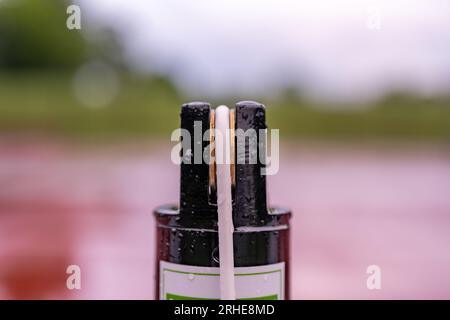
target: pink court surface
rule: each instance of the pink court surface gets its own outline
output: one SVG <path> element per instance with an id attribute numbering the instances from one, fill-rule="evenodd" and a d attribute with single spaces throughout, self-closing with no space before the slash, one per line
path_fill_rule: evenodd
<path id="1" fill-rule="evenodd" d="M 170 145 L 164 141 L 129 144 L 91 145 L 34 139 L 3 137 L 0 141 L 0 299 L 106 299 L 154 299 L 155 231 L 152 209 L 157 205 L 178 202 L 178 169 L 170 160 Z M 291 230 L 291 298 L 296 299 L 377 299 L 450 298 L 450 152 L 442 146 L 427 146 L 345 145 L 302 142 L 282 145 L 279 174 L 268 178 L 270 203 L 291 208 L 293 212 Z M 67 290 L 66 285 L 66 267 L 73 264 L 80 265 L 82 274 L 82 290 Z M 377 264 L 381 269 L 381 290 L 368 290 L 366 268 Z"/>

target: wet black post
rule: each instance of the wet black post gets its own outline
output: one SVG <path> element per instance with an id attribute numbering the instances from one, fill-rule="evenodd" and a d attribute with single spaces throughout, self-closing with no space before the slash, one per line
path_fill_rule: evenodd
<path id="1" fill-rule="evenodd" d="M 233 220 L 236 231 L 234 235 L 234 251 L 235 264 L 240 267 L 249 266 L 255 266 L 285 262 L 285 272 L 286 276 L 285 287 L 285 299 L 289 297 L 288 277 L 289 269 L 288 265 L 289 259 L 289 229 L 287 229 L 290 212 L 282 208 L 269 209 L 267 205 L 266 184 L 266 176 L 262 174 L 266 161 L 266 139 L 265 132 L 267 128 L 265 117 L 265 106 L 259 103 L 251 101 L 244 101 L 236 104 L 235 115 L 235 143 L 237 151 L 235 159 L 236 167 L 236 175 L 235 198 L 233 206 Z M 252 157 L 257 159 L 256 163 L 252 162 Z M 256 144 L 251 142 L 256 137 Z M 238 146 L 244 142 L 245 146 Z"/>
<path id="2" fill-rule="evenodd" d="M 183 161 L 180 166 L 181 170 L 180 179 L 180 206 L 164 206 L 157 208 L 155 212 L 157 220 L 158 270 L 160 260 L 179 264 L 201 266 L 218 266 L 217 261 L 211 257 L 213 252 L 218 245 L 217 231 L 217 208 L 214 203 L 210 203 L 209 190 L 209 165 L 201 159 L 195 159 L 195 148 L 200 148 L 200 154 L 203 155 L 203 151 L 208 145 L 210 141 L 203 141 L 203 136 L 210 126 L 210 117 L 211 109 L 209 103 L 197 102 L 183 104 L 181 112 L 181 129 L 187 130 L 190 134 L 190 142 L 182 141 L 182 147 L 181 154 Z"/>
<path id="3" fill-rule="evenodd" d="M 203 141 L 203 135 L 210 126 L 211 109 L 209 103 L 195 102 L 183 105 L 181 113 L 181 128 L 190 131 L 190 143 L 182 143 L 182 154 L 185 160 L 181 165 L 180 188 L 180 206 L 162 206 L 156 209 L 157 231 L 156 297 L 159 298 L 159 267 L 160 261 L 192 266 L 219 267 L 217 221 L 217 206 L 209 186 L 209 164 L 203 161 L 197 163 L 194 147 L 202 146 L 202 154 L 210 141 Z M 265 168 L 260 158 L 265 156 L 265 152 L 259 153 L 256 163 L 240 163 L 237 158 L 239 152 L 235 152 L 236 173 L 233 203 L 234 247 L 235 267 L 256 266 L 285 262 L 285 274 L 288 275 L 289 232 L 287 228 L 290 212 L 282 209 L 268 209 L 266 197 L 266 180 L 260 169 Z M 236 104 L 235 129 L 241 129 L 245 134 L 249 129 L 256 130 L 257 145 L 265 147 L 266 139 L 259 137 L 259 130 L 265 130 L 265 107 L 259 103 L 247 101 Z M 251 144 L 246 137 L 244 155 L 248 161 L 255 151 L 250 149 Z M 288 279 L 285 280 L 285 298 L 288 298 Z M 235 144 L 240 143 L 236 134 Z"/>

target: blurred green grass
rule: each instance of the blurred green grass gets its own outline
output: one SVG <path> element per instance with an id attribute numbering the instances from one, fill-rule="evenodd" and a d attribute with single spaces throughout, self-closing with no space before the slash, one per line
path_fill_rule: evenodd
<path id="1" fill-rule="evenodd" d="M 136 79 L 130 78 L 122 81 L 120 93 L 110 105 L 99 108 L 90 108 L 83 105 L 76 99 L 72 89 L 72 81 L 70 77 L 57 74 L 45 75 L 37 74 L 14 74 L 7 76 L 0 76 L 0 132 L 19 132 L 40 133 L 71 136 L 106 136 L 151 135 L 166 134 L 176 127 L 181 100 L 167 84 L 157 79 Z"/>
<path id="2" fill-rule="evenodd" d="M 231 106 L 240 100 L 258 100 L 267 105 L 267 117 L 270 127 L 280 129 L 281 138 L 296 138 L 352 141 L 357 140 L 400 140 L 449 142 L 450 138 L 450 96 L 444 97 L 427 98 L 405 94 L 395 94 L 370 105 L 322 105 L 302 99 L 291 89 L 276 98 L 250 97 L 232 97 L 213 101 L 204 97 L 188 97 L 181 95 L 169 81 L 161 77 L 139 76 L 131 74 L 127 69 L 120 42 L 112 30 L 100 30 L 95 26 L 96 33 L 100 32 L 101 37 L 87 37 L 91 26 L 87 23 L 83 28 L 86 34 L 65 28 L 67 1 L 41 0 L 23 0 L 16 5 L 0 7 L 0 134 L 41 134 L 59 137 L 89 138 L 106 138 L 168 137 L 173 130 L 179 126 L 180 105 L 186 101 L 197 100 L 211 101 L 213 105 L 226 104 Z M 99 60 L 111 66 L 120 73 L 121 83 L 119 94 L 111 104 L 102 108 L 90 108 L 83 105 L 77 100 L 73 92 L 73 72 L 86 63 Z"/>
<path id="3" fill-rule="evenodd" d="M 179 94 L 170 83 L 160 78 L 142 78 L 135 76 L 122 76 L 120 91 L 116 99 L 108 106 L 94 109 L 84 106 L 75 98 L 72 88 L 72 76 L 67 73 L 56 73 L 28 72 L 0 74 L 0 133 L 41 133 L 58 136 L 79 137 L 120 137 L 131 138 L 139 136 L 166 137 L 179 125 L 179 110 L 181 104 L 192 99 Z M 356 140 L 396 140 L 431 141 L 450 141 L 450 98 L 423 98 L 397 94 L 376 103 L 348 108 L 342 106 L 320 105 L 287 95 L 274 100 L 259 99 L 268 106 L 267 112 L 268 122 L 271 128 L 279 128 L 281 137 L 297 137 L 309 139 Z M 239 98 L 226 100 L 232 106 Z M 199 96 L 196 100 L 209 100 Z"/>

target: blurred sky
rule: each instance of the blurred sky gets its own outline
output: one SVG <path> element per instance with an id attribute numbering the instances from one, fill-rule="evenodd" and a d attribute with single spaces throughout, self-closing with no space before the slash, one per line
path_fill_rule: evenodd
<path id="1" fill-rule="evenodd" d="M 315 98 L 353 100 L 372 98 L 388 91 L 403 90 L 428 95 L 448 93 L 450 88 L 450 2 L 446 0 L 427 0 L 369 1 L 353 0 L 335 1 L 249 0 L 245 1 L 167 0 L 146 1 L 142 0 L 77 0 L 81 6 L 84 19 L 113 27 L 119 34 L 126 51 L 129 63 L 139 70 L 157 72 L 170 76 L 183 89 L 192 94 L 205 94 L 215 96 L 230 94 L 273 94 L 277 89 L 289 87 Z"/>

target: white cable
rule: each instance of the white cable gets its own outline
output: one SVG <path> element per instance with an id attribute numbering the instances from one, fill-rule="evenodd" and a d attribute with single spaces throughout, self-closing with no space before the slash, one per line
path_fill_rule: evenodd
<path id="1" fill-rule="evenodd" d="M 218 216 L 218 224 L 220 263 L 220 294 L 221 300 L 236 300 L 234 272 L 234 261 L 233 238 L 234 228 L 232 218 L 232 198 L 231 194 L 230 157 L 231 146 L 230 141 L 230 126 L 229 109 L 225 106 L 219 106 L 215 111 L 215 129 L 216 127 L 215 142 L 216 172 Z"/>

